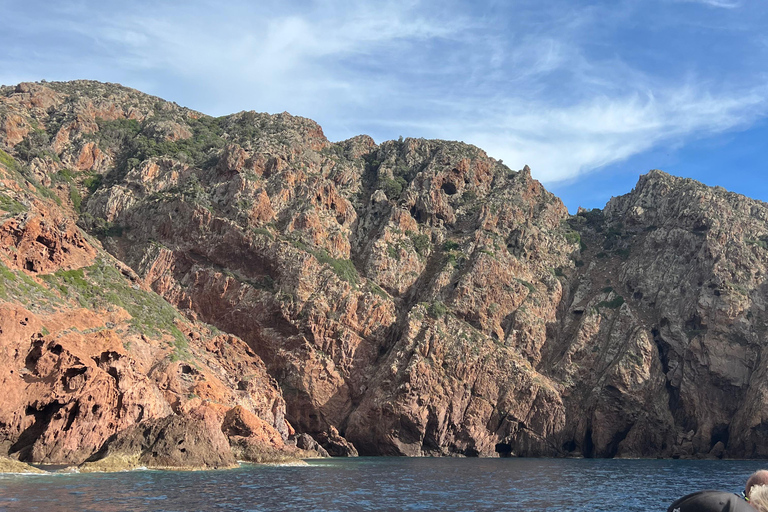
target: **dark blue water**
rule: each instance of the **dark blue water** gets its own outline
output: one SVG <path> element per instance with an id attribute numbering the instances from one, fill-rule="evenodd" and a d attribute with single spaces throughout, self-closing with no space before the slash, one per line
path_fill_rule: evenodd
<path id="1" fill-rule="evenodd" d="M 309 466 L 250 466 L 228 471 L 196 472 L 168 472 L 146 471 L 106 474 L 0 475 L 0 511 L 154 511 L 408 511 L 489 511 L 494 510 L 578 512 L 664 511 L 675 498 L 692 491 L 710 488 L 739 492 L 750 473 L 762 466 L 757 461 L 715 461 L 551 459 L 449 459 L 361 458 L 310 461 Z"/>

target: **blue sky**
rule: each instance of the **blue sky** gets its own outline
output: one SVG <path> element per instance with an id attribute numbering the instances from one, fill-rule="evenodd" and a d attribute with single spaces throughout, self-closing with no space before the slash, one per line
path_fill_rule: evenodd
<path id="1" fill-rule="evenodd" d="M 452 139 L 476 144 L 515 170 L 529 164 L 535 177 L 563 199 L 573 213 L 577 206 L 602 207 L 611 196 L 629 192 L 639 176 L 653 167 L 768 201 L 768 143 L 768 3 L 763 0 L 511 0 L 461 1 L 403 0 L 368 2 L 334 0 L 244 1 L 127 2 L 89 1 L 49 2 L 0 0 L 3 24 L 0 40 L 0 83 L 85 78 L 121 83 L 212 115 L 222 115 L 243 110 L 290 113 L 316 119 L 332 141 L 367 132 L 378 142 L 403 136 Z"/>

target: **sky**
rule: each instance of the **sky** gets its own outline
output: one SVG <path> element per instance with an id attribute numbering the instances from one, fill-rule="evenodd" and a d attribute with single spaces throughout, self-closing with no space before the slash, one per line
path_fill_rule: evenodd
<path id="1" fill-rule="evenodd" d="M 109 1 L 73 0 L 65 2 L 0 0 L 3 21 L 0 33 L 0 84 L 12 85 L 23 81 L 89 79 L 120 83 L 214 116 L 249 110 L 274 113 L 285 111 L 317 120 L 330 140 L 340 141 L 365 132 L 379 142 L 404 136 L 459 140 L 476 145 L 515 170 L 529 164 L 534 177 L 562 199 L 573 214 L 578 207 L 601 208 L 611 197 L 630 192 L 640 175 L 654 168 L 768 201 L 768 31 L 768 3 L 764 0 L 481 0 L 383 0 L 372 2 L 338 0 L 182 1 Z"/>

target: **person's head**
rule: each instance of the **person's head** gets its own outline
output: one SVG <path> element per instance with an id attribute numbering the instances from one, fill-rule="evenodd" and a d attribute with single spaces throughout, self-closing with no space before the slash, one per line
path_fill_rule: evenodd
<path id="1" fill-rule="evenodd" d="M 758 485 L 768 485 L 768 470 L 758 470 L 751 475 L 746 482 L 744 495 L 751 499 L 750 494 L 752 487 Z"/>
<path id="2" fill-rule="evenodd" d="M 768 512 L 768 485 L 760 484 L 755 484 L 750 488 L 749 503 L 751 505 L 760 512 Z"/>

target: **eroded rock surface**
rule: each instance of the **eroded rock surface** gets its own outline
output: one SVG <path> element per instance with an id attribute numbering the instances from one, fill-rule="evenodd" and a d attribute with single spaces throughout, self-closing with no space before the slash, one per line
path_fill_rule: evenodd
<path id="1" fill-rule="evenodd" d="M 120 432 L 115 439 L 108 442 L 101 453 L 85 464 L 84 468 L 89 470 L 110 469 L 109 465 L 119 461 L 127 461 L 126 469 L 131 469 L 131 465 L 162 469 L 217 469 L 235 466 L 235 459 L 230 449 L 228 440 L 220 429 L 214 414 L 204 408 L 200 408 L 187 415 L 171 415 L 164 418 L 142 422 Z"/>
<path id="2" fill-rule="evenodd" d="M 23 460 L 78 463 L 94 455 L 112 435 L 122 436 L 136 425 L 192 420 L 202 410 L 239 459 L 256 460 L 313 449 L 310 439 L 325 440 L 328 452 L 394 455 L 768 457 L 764 418 L 766 374 L 760 362 L 766 342 L 767 205 L 654 170 L 641 178 L 633 192 L 612 200 L 605 208 L 572 215 L 524 169 L 515 172 L 472 145 L 414 138 L 377 144 L 365 135 L 332 144 L 314 121 L 289 115 L 244 112 L 215 119 L 121 86 L 81 81 L 0 87 L 0 254 L 4 279 L 0 294 L 0 371 L 10 398 L 0 405 L 0 433 L 8 453 Z"/>

